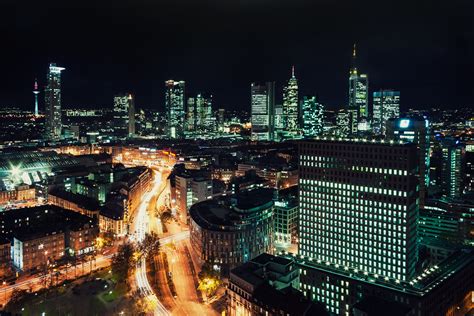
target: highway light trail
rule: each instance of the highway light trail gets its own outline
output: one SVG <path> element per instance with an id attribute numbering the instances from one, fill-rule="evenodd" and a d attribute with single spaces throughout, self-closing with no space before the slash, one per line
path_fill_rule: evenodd
<path id="1" fill-rule="evenodd" d="M 160 315 L 171 315 L 169 312 L 158 299 L 154 293 L 148 281 L 146 273 L 146 258 L 142 258 L 136 265 L 136 269 L 135 276 L 138 289 L 141 294 L 145 299 L 148 307 L 149 305 L 153 311 L 153 315 L 157 316 Z M 145 237 L 145 235 L 148 231 L 149 217 L 148 219 L 147 209 L 154 192 L 158 190 L 161 183 L 161 174 L 157 172 L 154 178 L 153 188 L 142 197 L 142 202 L 137 212 L 135 220 L 135 239 L 137 243 L 142 241 Z"/>

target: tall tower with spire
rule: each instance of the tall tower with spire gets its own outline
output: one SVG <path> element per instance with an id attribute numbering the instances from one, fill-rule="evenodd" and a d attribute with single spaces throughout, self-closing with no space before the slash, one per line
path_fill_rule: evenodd
<path id="1" fill-rule="evenodd" d="M 363 130 L 368 128 L 368 76 L 365 74 L 359 74 L 357 66 L 357 55 L 356 44 L 354 44 L 353 48 L 349 78 L 349 92 L 348 109 L 351 114 L 351 119 L 350 130 L 351 134 L 357 134 L 358 130 Z"/>
<path id="2" fill-rule="evenodd" d="M 288 133 L 296 135 L 300 130 L 299 126 L 298 103 L 298 82 L 295 76 L 295 68 L 296 67 L 292 66 L 291 77 L 288 81 L 287 85 L 283 88 L 283 109 L 285 129 Z"/>
<path id="3" fill-rule="evenodd" d="M 35 97 L 35 103 L 34 112 L 35 116 L 37 116 L 39 115 L 38 100 L 38 94 L 40 93 L 38 89 L 38 86 L 37 79 L 35 79 L 34 88 L 33 93 Z"/>

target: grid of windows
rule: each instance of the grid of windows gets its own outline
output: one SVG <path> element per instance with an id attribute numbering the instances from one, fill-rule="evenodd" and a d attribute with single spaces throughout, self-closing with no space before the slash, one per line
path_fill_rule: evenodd
<path id="1" fill-rule="evenodd" d="M 416 148 L 412 145 L 350 142 L 346 141 L 308 141 L 300 144 L 300 166 L 299 195 L 300 219 L 300 255 L 346 268 L 350 268 L 368 273 L 403 281 L 411 279 L 417 258 L 416 237 L 417 228 L 416 220 L 418 212 L 418 189 Z"/>

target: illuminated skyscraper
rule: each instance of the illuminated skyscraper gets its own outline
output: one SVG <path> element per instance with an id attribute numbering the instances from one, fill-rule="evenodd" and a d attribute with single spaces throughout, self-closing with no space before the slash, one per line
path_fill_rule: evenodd
<path id="1" fill-rule="evenodd" d="M 114 124 L 113 126 L 115 134 L 120 137 L 134 137 L 136 128 L 135 123 L 135 110 L 134 99 L 131 93 L 127 93 L 114 96 Z"/>
<path id="2" fill-rule="evenodd" d="M 462 169 L 462 163 L 465 152 L 465 146 L 456 139 L 449 138 L 441 140 L 442 152 L 442 160 L 441 185 L 443 194 L 451 198 L 460 198 L 463 189 L 462 184 L 463 180 Z"/>
<path id="3" fill-rule="evenodd" d="M 166 120 L 166 131 L 167 137 L 172 138 L 183 138 L 185 115 L 185 81 L 179 81 L 169 80 L 165 82 L 166 90 L 165 98 Z"/>
<path id="4" fill-rule="evenodd" d="M 214 132 L 215 121 L 212 110 L 212 95 L 208 95 L 206 96 L 202 94 L 198 94 L 195 99 L 196 119 L 196 127 L 198 131 L 203 132 Z"/>
<path id="5" fill-rule="evenodd" d="M 47 85 L 45 89 L 45 138 L 51 140 L 60 140 L 61 136 L 62 127 L 61 98 L 61 71 L 66 69 L 65 68 L 56 66 L 56 63 L 50 63 L 49 70 L 47 76 Z"/>
<path id="6" fill-rule="evenodd" d="M 274 100 L 275 82 L 268 82 L 264 85 L 260 85 L 255 83 L 251 83 L 251 122 L 252 128 L 251 135 L 253 140 L 273 140 L 274 136 Z"/>
<path id="7" fill-rule="evenodd" d="M 187 131 L 194 132 L 196 129 L 196 117 L 195 98 L 193 97 L 189 97 L 187 101 L 187 112 L 186 119 Z"/>
<path id="8" fill-rule="evenodd" d="M 320 136 L 323 134 L 323 127 L 324 113 L 322 104 L 318 103 L 315 96 L 304 96 L 302 101 L 303 123 L 303 132 L 305 137 Z"/>
<path id="9" fill-rule="evenodd" d="M 299 150 L 300 167 L 299 172 L 299 228 L 299 254 L 317 261 L 345 269 L 353 269 L 400 281 L 409 281 L 414 275 L 418 258 L 417 233 L 418 207 L 418 163 L 416 146 L 410 142 L 404 144 L 385 142 L 316 140 L 301 142 Z"/>
<path id="10" fill-rule="evenodd" d="M 38 98 L 38 94 L 41 92 L 38 89 L 38 84 L 36 78 L 35 80 L 33 93 L 35 97 L 35 105 L 34 110 L 35 116 L 37 116 L 39 115 Z"/>
<path id="11" fill-rule="evenodd" d="M 292 134 L 299 134 L 300 130 L 299 126 L 298 107 L 298 82 L 295 76 L 294 65 L 292 68 L 292 75 L 287 84 L 284 88 L 283 93 L 283 108 L 285 127 L 286 131 Z"/>
<path id="12" fill-rule="evenodd" d="M 380 134 L 385 135 L 387 121 L 391 118 L 398 118 L 400 109 L 400 91 L 385 90 L 381 90 L 373 93 L 373 107 L 372 126 L 374 134 Z"/>
<path id="13" fill-rule="evenodd" d="M 414 143 L 417 145 L 418 153 L 419 175 L 420 184 L 419 188 L 420 198 L 420 207 L 423 208 L 425 204 L 425 200 L 427 193 L 427 189 L 430 183 L 430 135 L 429 122 L 422 118 L 391 118 L 386 123 L 386 138 L 390 141 L 406 141 Z"/>
<path id="14" fill-rule="evenodd" d="M 346 137 L 350 135 L 351 133 L 351 119 L 352 113 L 348 110 L 344 109 L 340 109 L 337 113 L 336 120 L 337 132 L 337 136 L 342 137 Z"/>
<path id="15" fill-rule="evenodd" d="M 352 65 L 350 70 L 349 83 L 349 96 L 348 109 L 351 113 L 351 133 L 356 134 L 359 126 L 362 128 L 366 128 L 368 121 L 368 76 L 365 74 L 359 74 L 356 63 L 356 45 L 354 44 L 353 52 L 352 57 Z"/>

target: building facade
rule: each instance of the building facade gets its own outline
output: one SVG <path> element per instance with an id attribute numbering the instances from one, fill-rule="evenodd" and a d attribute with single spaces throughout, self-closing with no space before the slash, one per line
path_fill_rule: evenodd
<path id="1" fill-rule="evenodd" d="M 415 143 L 417 147 L 419 163 L 418 162 L 420 184 L 419 188 L 420 196 L 420 208 L 424 207 L 428 189 L 430 182 L 430 132 L 429 123 L 427 120 L 420 118 L 395 118 L 387 120 L 386 124 L 386 138 L 390 141 L 403 141 Z"/>
<path id="2" fill-rule="evenodd" d="M 318 103 L 315 96 L 304 96 L 302 101 L 303 133 L 305 137 L 322 136 L 323 132 L 324 111 L 322 104 Z"/>
<path id="3" fill-rule="evenodd" d="M 380 134 L 385 135 L 387 121 L 392 118 L 398 118 L 400 114 L 400 92 L 391 90 L 382 90 L 373 92 L 373 108 L 372 123 L 372 127 L 374 134 Z"/>
<path id="4" fill-rule="evenodd" d="M 136 129 L 135 118 L 135 108 L 134 99 L 131 93 L 127 93 L 114 96 L 114 105 L 113 118 L 114 124 L 113 126 L 115 134 L 120 137 L 134 137 Z"/>
<path id="5" fill-rule="evenodd" d="M 415 266 L 418 260 L 417 236 L 418 202 L 418 180 L 417 153 L 415 144 L 397 144 L 386 142 L 315 140 L 300 143 L 299 216 L 299 254 L 324 262 L 404 281 L 411 279 L 415 272 Z"/>
<path id="6" fill-rule="evenodd" d="M 45 137 L 46 139 L 55 141 L 60 140 L 62 131 L 61 91 L 61 71 L 65 70 L 65 68 L 57 66 L 54 62 L 49 65 L 49 70 L 47 76 L 47 85 L 45 89 Z"/>
<path id="7" fill-rule="evenodd" d="M 349 93 L 348 110 L 351 114 L 351 119 L 350 130 L 351 134 L 357 134 L 359 128 L 366 126 L 363 124 L 367 124 L 369 118 L 368 107 L 368 75 L 359 73 L 356 63 L 356 46 L 354 45 L 352 57 L 352 65 L 350 70 L 349 81 Z"/>
<path id="8" fill-rule="evenodd" d="M 275 82 L 268 82 L 264 85 L 260 85 L 256 83 L 252 83 L 251 86 L 251 136 L 253 140 L 261 140 L 265 141 L 269 140 L 273 140 L 274 134 L 274 115 L 275 93 Z"/>
<path id="9" fill-rule="evenodd" d="M 166 136 L 169 138 L 179 138 L 183 137 L 184 130 L 185 116 L 185 81 L 181 81 L 167 80 L 165 83 L 166 90 L 165 97 L 166 123 Z"/>
<path id="10" fill-rule="evenodd" d="M 274 209 L 273 190 L 267 189 L 257 189 L 228 197 L 224 197 L 195 204 L 190 208 L 190 240 L 193 249 L 202 261 L 218 265 L 227 273 L 233 268 L 265 252 L 272 253 L 274 245 L 273 231 L 274 227 L 273 215 Z"/>
<path id="11" fill-rule="evenodd" d="M 298 82 L 295 76 L 294 65 L 292 68 L 292 75 L 283 90 L 283 113 L 285 129 L 288 133 L 293 134 L 299 134 L 300 132 L 299 116 L 298 107 L 299 102 L 298 89 Z"/>

